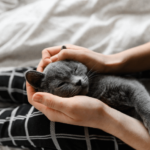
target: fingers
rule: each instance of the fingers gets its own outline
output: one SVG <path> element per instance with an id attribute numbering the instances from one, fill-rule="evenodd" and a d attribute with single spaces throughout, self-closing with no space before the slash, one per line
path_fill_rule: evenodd
<path id="1" fill-rule="evenodd" d="M 37 92 L 39 93 L 34 94 L 32 100 L 34 101 L 33 104 L 35 108 L 36 108 L 43 113 L 52 121 L 61 122 L 63 123 L 76 124 L 76 117 L 75 113 L 77 109 L 76 109 L 78 104 L 74 103 L 74 99 L 70 98 L 64 98 L 60 97 L 47 93 Z M 74 107 L 75 109 L 75 110 L 73 109 Z"/>
<path id="2" fill-rule="evenodd" d="M 55 122 L 59 122 L 73 124 L 74 123 L 74 119 L 73 119 L 69 116 L 61 112 L 50 108 L 40 103 L 36 102 L 34 102 L 34 107 L 40 111 L 44 114 L 45 114 L 46 117 L 50 120 Z"/>
<path id="3" fill-rule="evenodd" d="M 40 103 L 33 101 L 32 105 L 37 109 L 43 113 L 45 114 L 46 112 L 47 106 L 44 105 Z"/>
<path id="4" fill-rule="evenodd" d="M 44 68 L 50 63 L 53 62 L 49 59 L 45 59 L 47 60 L 41 60 L 37 68 L 37 71 L 42 72 L 43 72 Z"/>
<path id="5" fill-rule="evenodd" d="M 34 94 L 32 100 L 36 102 L 40 103 L 50 108 L 51 109 L 56 110 L 61 112 L 65 112 L 66 108 L 67 108 L 67 104 L 65 103 L 67 103 L 65 98 L 63 98 L 47 93 L 41 92 L 37 92 L 39 93 Z"/>
<path id="6" fill-rule="evenodd" d="M 81 61 L 82 60 L 80 54 L 78 53 L 84 53 L 82 52 L 86 53 L 91 51 L 87 49 L 86 48 L 74 45 L 66 44 L 68 45 L 64 45 L 68 48 L 66 49 L 65 48 L 62 52 L 61 50 L 62 46 L 59 46 L 47 48 L 42 51 L 42 59 L 39 64 L 37 68 L 37 71 L 42 72 L 43 72 L 44 69 L 49 63 L 54 62 L 60 60 L 68 59 L 72 59 L 77 61 Z M 76 50 L 79 52 L 75 52 L 75 55 L 74 57 L 74 53 L 68 52 L 69 51 L 73 51 L 72 50 L 76 51 Z M 68 50 L 67 53 L 66 50 Z"/>
<path id="7" fill-rule="evenodd" d="M 57 47 L 52 47 L 44 49 L 42 52 L 42 58 L 43 60 L 48 59 L 50 59 L 50 57 L 60 52 L 61 50 L 61 46 L 55 46 Z"/>
<path id="8" fill-rule="evenodd" d="M 42 59 L 38 65 L 37 70 L 37 71 L 42 72 L 43 72 L 44 68 L 43 66 L 43 62 Z"/>
<path id="9" fill-rule="evenodd" d="M 42 72 L 43 72 L 44 68 L 50 63 L 51 63 L 51 59 L 50 61 L 51 56 L 53 56 L 60 52 L 61 50 L 61 46 L 55 46 L 57 47 L 52 47 L 44 49 L 42 52 L 42 59 L 39 64 L 37 68 L 37 71 Z"/>
<path id="10" fill-rule="evenodd" d="M 51 120 L 52 121 L 58 121 L 60 117 L 61 113 L 60 112 L 47 107 L 47 106 L 44 105 L 40 103 L 36 102 L 32 103 L 35 105 L 33 106 L 47 116 L 47 118 Z"/>
<path id="11" fill-rule="evenodd" d="M 63 118 L 60 116 L 62 115 L 61 112 L 58 111 L 50 108 L 46 106 L 41 103 L 34 101 L 34 103 L 33 103 L 35 108 L 42 112 L 44 114 L 52 121 L 64 121 L 59 119 Z"/>
<path id="12" fill-rule="evenodd" d="M 51 58 L 52 63 L 53 62 L 67 59 L 81 62 L 85 64 L 87 60 L 86 57 L 87 59 L 87 53 L 85 53 L 85 52 L 81 50 L 82 51 L 78 50 L 80 51 L 69 49 L 65 49 L 63 50 L 59 53 L 56 55 L 52 57 Z"/>
<path id="13" fill-rule="evenodd" d="M 39 92 L 35 94 L 34 94 L 32 99 L 33 103 L 32 101 L 33 106 L 44 114 L 46 115 L 49 120 L 54 121 L 65 123 L 71 123 L 69 124 L 73 123 L 74 119 L 71 117 L 70 116 L 68 112 L 68 107 L 66 99 L 47 93 L 43 93 Z"/>

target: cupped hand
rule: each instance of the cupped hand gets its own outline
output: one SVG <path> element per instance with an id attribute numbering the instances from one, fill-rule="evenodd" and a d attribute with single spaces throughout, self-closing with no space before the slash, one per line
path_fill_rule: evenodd
<path id="1" fill-rule="evenodd" d="M 34 89 L 27 83 L 27 85 L 28 99 L 31 104 L 32 105 L 37 109 L 47 116 L 48 119 L 52 121 L 59 122 L 76 125 L 92 127 L 101 127 L 103 130 L 104 123 L 104 119 L 106 119 L 104 111 L 104 109 L 106 106 L 104 103 L 94 98 L 89 97 L 85 96 L 77 96 L 69 98 L 64 98 L 47 93 L 41 92 L 35 93 Z M 101 124 L 97 123 L 100 122 L 101 122 Z"/>
<path id="2" fill-rule="evenodd" d="M 66 60 L 64 59 L 78 61 L 86 65 L 89 69 L 100 72 L 104 72 L 105 70 L 105 64 L 108 59 L 108 56 L 104 55 L 103 54 L 92 51 L 83 47 L 81 47 L 74 45 L 67 45 L 69 44 L 65 45 L 67 49 L 60 50 L 62 46 L 59 46 L 47 48 L 42 51 L 42 58 L 37 68 L 37 71 L 43 72 L 44 69 L 49 63 L 61 60 Z"/>

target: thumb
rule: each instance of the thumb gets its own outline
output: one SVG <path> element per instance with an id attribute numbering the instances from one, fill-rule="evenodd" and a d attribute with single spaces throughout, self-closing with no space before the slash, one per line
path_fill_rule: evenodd
<path id="1" fill-rule="evenodd" d="M 66 109 L 66 105 L 67 107 L 66 103 L 66 99 L 52 94 L 42 92 L 38 92 L 34 94 L 32 100 L 36 102 L 40 103 L 54 110 L 61 111 L 59 112 L 64 112 Z"/>

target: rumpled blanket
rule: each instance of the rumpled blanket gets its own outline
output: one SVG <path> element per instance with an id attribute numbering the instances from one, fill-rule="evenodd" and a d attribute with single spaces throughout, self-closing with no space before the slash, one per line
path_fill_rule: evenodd
<path id="1" fill-rule="evenodd" d="M 99 0 L 51 0 L 0 0 L 0 68 L 6 67 L 19 66 L 24 66 L 37 65 L 41 57 L 41 52 L 44 48 L 68 43 L 77 45 L 85 47 L 95 51 L 100 52 L 105 54 L 116 53 L 127 49 L 133 47 L 146 43 L 150 40 L 150 0 L 107 0 L 103 1 Z"/>

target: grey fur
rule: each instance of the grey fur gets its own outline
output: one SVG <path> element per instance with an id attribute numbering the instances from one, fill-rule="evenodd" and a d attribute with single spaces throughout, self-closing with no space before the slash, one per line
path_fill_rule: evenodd
<path id="1" fill-rule="evenodd" d="M 40 91 L 51 93 L 60 96 L 65 97 L 69 97 L 77 95 L 85 95 L 96 98 L 102 101 L 112 107 L 116 109 L 134 117 L 142 121 L 143 121 L 144 125 L 148 128 L 150 134 L 150 97 L 147 91 L 143 85 L 139 81 L 135 79 L 119 77 L 118 76 L 106 75 L 99 74 L 92 71 L 88 71 L 87 67 L 81 63 L 73 61 L 57 61 L 59 62 L 50 63 L 45 69 L 43 73 L 39 73 L 35 71 L 28 71 L 26 74 L 26 79 L 32 86 Z"/>

